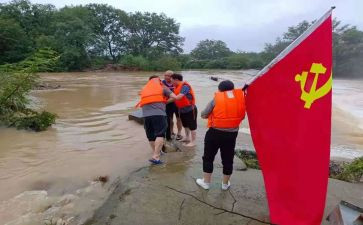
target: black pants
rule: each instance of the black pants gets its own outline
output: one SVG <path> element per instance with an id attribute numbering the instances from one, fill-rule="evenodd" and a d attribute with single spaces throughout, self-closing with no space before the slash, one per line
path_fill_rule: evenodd
<path id="1" fill-rule="evenodd" d="M 231 132 L 221 131 L 216 129 L 210 128 L 207 132 L 205 136 L 204 144 L 203 167 L 203 171 L 207 173 L 213 173 L 213 164 L 215 156 L 220 148 L 220 150 L 223 168 L 223 175 L 231 175 L 233 170 L 233 162 L 235 150 L 236 140 L 238 132 Z"/>
<path id="2" fill-rule="evenodd" d="M 166 105 L 167 123 L 168 124 L 166 132 L 166 138 L 167 140 L 171 140 L 171 133 L 172 133 L 170 125 L 171 121 L 173 121 L 173 116 L 175 113 L 176 118 L 179 118 L 179 111 L 177 107 L 174 102 L 173 102 Z"/>

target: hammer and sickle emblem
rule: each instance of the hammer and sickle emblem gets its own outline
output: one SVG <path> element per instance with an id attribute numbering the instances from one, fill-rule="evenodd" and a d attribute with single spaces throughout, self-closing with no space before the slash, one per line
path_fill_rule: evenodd
<path id="1" fill-rule="evenodd" d="M 332 87 L 332 73 L 330 76 L 328 80 L 324 85 L 317 89 L 317 83 L 319 75 L 321 75 L 325 74 L 326 70 L 326 68 L 320 63 L 312 63 L 310 70 L 310 73 L 315 74 L 315 76 L 311 87 L 309 92 L 305 91 L 305 86 L 308 74 L 308 72 L 304 71 L 300 74 L 296 74 L 295 79 L 296 82 L 300 82 L 301 92 L 301 94 L 300 99 L 304 101 L 305 103 L 304 108 L 309 109 L 314 101 L 328 94 Z"/>

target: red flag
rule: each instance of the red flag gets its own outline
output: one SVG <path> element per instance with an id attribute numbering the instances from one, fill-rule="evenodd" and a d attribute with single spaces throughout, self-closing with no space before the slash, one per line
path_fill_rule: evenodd
<path id="1" fill-rule="evenodd" d="M 263 173 L 270 213 L 271 223 L 283 225 L 317 225 L 321 223 L 325 205 L 329 168 L 331 128 L 331 104 L 332 68 L 332 32 L 331 9 L 265 68 L 260 72 L 260 76 L 249 85 L 247 95 L 247 112 L 253 141 Z"/>

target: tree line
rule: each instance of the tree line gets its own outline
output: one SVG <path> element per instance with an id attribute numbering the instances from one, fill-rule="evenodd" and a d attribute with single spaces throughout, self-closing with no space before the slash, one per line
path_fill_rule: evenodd
<path id="1" fill-rule="evenodd" d="M 187 67 L 192 68 L 203 68 L 238 69 L 247 69 L 251 68 L 255 69 L 259 69 L 266 65 L 314 23 L 314 22 L 303 21 L 297 25 L 289 27 L 287 31 L 273 43 L 266 43 L 264 49 L 260 53 L 246 52 L 232 52 L 223 41 L 205 40 L 200 42 L 194 50 L 192 50 L 190 55 L 191 59 L 188 62 Z M 363 68 L 360 62 L 363 62 L 363 32 L 355 26 L 347 25 L 342 25 L 340 21 L 334 18 L 333 23 L 333 74 L 337 77 L 363 78 Z"/>
<path id="2" fill-rule="evenodd" d="M 50 69 L 54 71 L 76 71 L 102 68 L 107 64 L 115 64 L 147 70 L 214 69 L 260 69 L 268 63 L 280 52 L 307 29 L 313 22 L 303 21 L 295 26 L 289 27 L 287 31 L 273 43 L 267 43 L 261 52 L 232 51 L 222 40 L 201 40 L 190 53 L 184 55 L 182 50 L 184 39 L 179 32 L 180 24 L 163 14 L 134 12 L 129 13 L 105 4 L 92 4 L 76 6 L 68 6 L 58 9 L 49 4 L 33 4 L 27 0 L 15 0 L 8 3 L 0 4 L 0 65 L 18 62 L 27 58 L 40 49 L 48 49 L 55 52 L 60 56 L 57 65 Z M 362 77 L 360 62 L 363 58 L 363 33 L 354 26 L 342 25 L 340 21 L 334 19 L 333 26 L 333 53 L 334 75 L 344 77 Z"/>
<path id="3" fill-rule="evenodd" d="M 155 59 L 164 55 L 175 56 L 182 52 L 182 45 L 184 40 L 179 34 L 179 23 L 163 14 L 134 12 L 136 13 L 129 13 L 105 4 L 90 4 L 83 6 L 68 6 L 58 9 L 49 4 L 34 4 L 26 0 L 16 0 L 9 3 L 0 5 L 0 64 L 19 62 L 32 54 L 38 49 L 49 48 L 59 53 L 60 57 L 58 69 L 68 71 L 80 70 L 108 63 L 118 63 L 122 57 L 127 55 L 140 56 L 150 59 Z"/>

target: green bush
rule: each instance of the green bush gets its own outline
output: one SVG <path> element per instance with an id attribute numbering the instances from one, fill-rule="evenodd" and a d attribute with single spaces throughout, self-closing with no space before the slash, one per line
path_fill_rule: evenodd
<path id="1" fill-rule="evenodd" d="M 123 57 L 122 57 L 120 61 L 120 64 L 124 66 L 131 67 L 140 68 L 138 69 L 145 70 L 150 70 L 150 63 L 147 59 L 142 56 L 139 56 L 127 55 Z"/>
<path id="2" fill-rule="evenodd" d="M 227 64 L 225 59 L 219 59 L 217 60 L 211 60 L 207 62 L 204 66 L 205 69 L 226 69 L 226 64 Z"/>
<path id="3" fill-rule="evenodd" d="M 207 62 L 208 61 L 202 60 L 195 60 L 191 59 L 191 60 L 185 63 L 184 68 L 187 69 L 200 69 L 204 68 Z"/>
<path id="4" fill-rule="evenodd" d="M 227 63 L 226 68 L 229 69 L 247 69 L 249 64 L 249 58 L 247 56 L 240 54 L 235 54 L 226 58 Z"/>
<path id="5" fill-rule="evenodd" d="M 91 58 L 91 62 L 90 60 L 91 65 L 91 69 L 101 69 L 105 67 L 105 65 L 113 63 L 112 62 L 112 61 L 104 57 L 96 57 L 98 56 Z"/>
<path id="6" fill-rule="evenodd" d="M 255 59 L 251 60 L 248 67 L 252 69 L 262 69 L 264 66 L 264 62 L 260 59 Z"/>
<path id="7" fill-rule="evenodd" d="M 163 57 L 151 62 L 151 69 L 154 70 L 158 71 L 175 70 L 180 70 L 181 68 L 181 63 L 175 58 L 171 56 L 163 56 Z"/>
<path id="8" fill-rule="evenodd" d="M 43 131 L 45 130 L 53 124 L 55 123 L 56 115 L 49 112 L 44 111 L 40 113 L 31 110 L 27 110 L 23 112 L 17 112 L 13 114 L 6 116 L 1 116 L 0 119 L 3 123 L 5 125 L 11 127 L 15 127 L 18 129 L 27 129 L 39 132 L 39 131 Z"/>
<path id="9" fill-rule="evenodd" d="M 236 156 L 238 157 L 246 164 L 247 168 L 257 169 L 260 170 L 260 168 L 256 153 L 251 151 L 243 150 L 236 150 Z"/>
<path id="10" fill-rule="evenodd" d="M 39 113 L 28 108 L 29 100 L 27 96 L 32 89 L 37 84 L 38 78 L 35 72 L 44 71 L 52 71 L 56 66 L 59 58 L 54 51 L 47 49 L 40 49 L 31 56 L 21 62 L 13 64 L 8 64 L 0 66 L 0 124 L 21 129 L 31 129 L 37 131 L 41 131 L 45 129 L 55 122 L 56 115 L 45 111 Z"/>
<path id="11" fill-rule="evenodd" d="M 344 164 L 342 170 L 342 172 L 334 177 L 335 178 L 341 180 L 343 180 L 349 182 L 359 182 L 363 175 L 363 157 L 362 157 L 355 159 L 353 162 Z"/>

